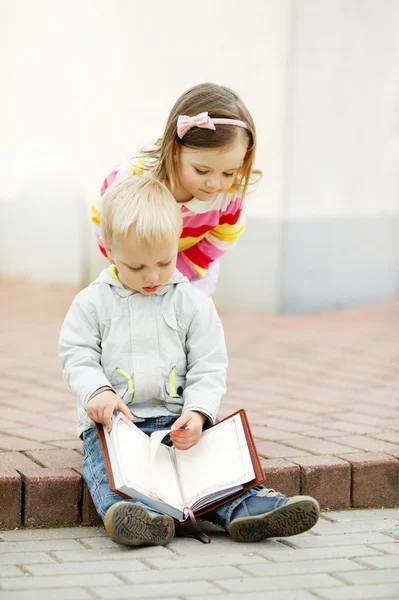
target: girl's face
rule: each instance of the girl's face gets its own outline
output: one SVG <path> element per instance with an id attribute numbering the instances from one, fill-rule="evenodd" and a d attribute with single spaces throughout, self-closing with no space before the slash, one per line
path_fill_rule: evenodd
<path id="1" fill-rule="evenodd" d="M 208 149 L 195 149 L 178 145 L 175 157 L 177 170 L 180 182 L 178 186 L 172 191 L 177 202 L 186 202 L 194 197 L 201 201 L 209 201 L 215 198 L 218 193 L 226 191 L 232 186 L 246 154 L 248 145 L 248 137 L 244 132 L 244 135 L 238 135 L 234 144 L 224 148 Z"/>

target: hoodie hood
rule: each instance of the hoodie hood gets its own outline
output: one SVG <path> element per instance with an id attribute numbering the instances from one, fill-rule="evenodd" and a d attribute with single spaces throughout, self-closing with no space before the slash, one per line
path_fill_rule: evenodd
<path id="1" fill-rule="evenodd" d="M 139 294 L 140 292 L 130 290 L 125 288 L 118 278 L 118 272 L 115 265 L 111 265 L 103 270 L 95 281 L 91 283 L 92 286 L 96 285 L 105 284 L 113 287 L 119 296 L 126 297 L 135 294 Z M 188 279 L 184 276 L 176 269 L 171 279 L 168 283 L 157 290 L 154 295 L 163 295 L 172 289 L 173 286 L 182 283 L 189 283 Z"/>

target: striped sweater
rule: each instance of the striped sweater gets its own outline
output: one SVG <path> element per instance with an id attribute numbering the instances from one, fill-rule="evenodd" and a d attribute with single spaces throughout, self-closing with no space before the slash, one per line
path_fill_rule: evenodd
<path id="1" fill-rule="evenodd" d="M 235 245 L 244 228 L 244 220 L 242 214 L 244 199 L 233 187 L 226 192 L 220 193 L 216 198 L 209 201 L 200 201 L 195 198 L 181 204 L 183 220 L 183 230 L 179 242 L 177 266 L 178 270 L 190 280 L 196 277 L 204 277 L 211 263 L 222 256 Z M 108 187 L 133 175 L 144 174 L 144 160 L 136 164 L 128 163 L 118 166 L 107 177 L 102 185 L 100 197 L 91 207 L 90 214 L 94 226 L 99 247 L 102 253 L 107 256 L 106 251 L 102 243 L 100 222 L 101 206 L 101 199 Z"/>

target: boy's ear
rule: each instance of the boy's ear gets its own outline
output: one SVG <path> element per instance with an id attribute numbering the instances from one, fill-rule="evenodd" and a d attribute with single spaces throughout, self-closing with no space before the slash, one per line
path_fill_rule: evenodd
<path id="1" fill-rule="evenodd" d="M 112 252 L 110 248 L 106 246 L 103 247 L 105 248 L 107 255 L 107 257 L 111 259 L 112 261 Z"/>

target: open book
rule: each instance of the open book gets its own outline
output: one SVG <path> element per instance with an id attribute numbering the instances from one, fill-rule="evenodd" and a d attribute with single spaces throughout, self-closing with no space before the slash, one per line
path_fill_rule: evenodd
<path id="1" fill-rule="evenodd" d="M 170 430 L 157 431 L 148 436 L 120 413 L 113 416 L 113 427 L 109 434 L 103 425 L 96 424 L 104 457 L 111 490 L 123 496 L 136 498 L 149 506 L 182 522 L 188 521 L 190 512 L 199 515 L 209 511 L 264 481 L 264 475 L 249 427 L 245 411 L 240 410 L 202 433 L 200 440 L 188 450 L 180 451 L 161 442 Z"/>

